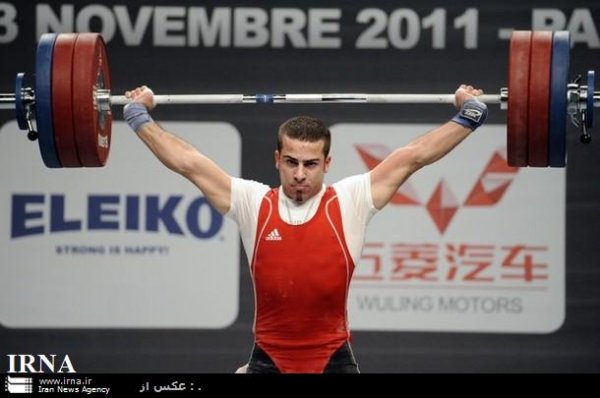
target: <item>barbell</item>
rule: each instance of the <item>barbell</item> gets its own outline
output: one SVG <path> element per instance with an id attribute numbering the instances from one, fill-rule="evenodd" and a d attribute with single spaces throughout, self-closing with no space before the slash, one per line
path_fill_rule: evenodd
<path id="1" fill-rule="evenodd" d="M 29 75 L 17 73 L 14 93 L 0 94 L 0 109 L 15 109 L 18 128 L 28 131 L 29 140 L 38 140 L 42 160 L 48 168 L 73 167 L 99 167 L 105 165 L 110 149 L 111 141 L 112 105 L 125 105 L 128 99 L 110 94 L 111 83 L 106 46 L 102 37 L 95 33 L 42 34 L 37 46 L 35 66 L 34 88 L 30 86 Z M 580 84 L 581 76 L 572 81 L 568 80 L 570 56 L 570 39 L 568 31 L 513 31 L 509 46 L 508 87 L 500 89 L 498 94 L 480 96 L 480 100 L 488 104 L 500 104 L 500 108 L 507 111 L 507 163 L 514 167 L 566 167 L 566 139 L 567 117 L 582 130 L 581 141 L 589 142 L 591 137 L 589 133 L 593 125 L 593 107 L 600 107 L 600 92 L 595 92 L 595 72 L 588 70 L 585 85 Z M 317 103 L 454 103 L 454 94 L 385 94 L 328 93 L 324 94 L 220 94 L 155 95 L 157 104 L 242 104 Z"/>

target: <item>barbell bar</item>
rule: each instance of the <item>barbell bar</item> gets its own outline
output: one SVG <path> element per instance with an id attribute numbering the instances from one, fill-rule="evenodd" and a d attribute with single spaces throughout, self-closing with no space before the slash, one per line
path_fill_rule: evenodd
<path id="1" fill-rule="evenodd" d="M 30 140 L 38 140 L 43 163 L 49 168 L 72 167 L 98 167 L 106 164 L 111 142 L 112 105 L 124 105 L 130 101 L 124 96 L 111 95 L 111 84 L 106 46 L 101 36 L 95 33 L 43 34 L 37 45 L 34 88 L 28 85 L 29 76 L 23 73 L 17 74 L 14 93 L 0 94 L 0 109 L 15 109 L 19 129 L 28 131 Z M 595 92 L 595 71 L 588 71 L 585 85 L 580 84 L 581 78 L 568 82 L 570 40 L 568 32 L 516 31 L 511 35 L 509 53 L 508 87 L 500 89 L 499 94 L 484 94 L 478 98 L 488 104 L 500 104 L 500 108 L 507 111 L 507 161 L 510 166 L 561 167 L 566 166 L 566 127 L 568 119 L 582 130 L 581 141 L 590 142 L 590 131 L 593 126 L 593 107 L 600 107 L 600 92 Z M 453 104 L 454 94 L 389 94 L 335 93 L 299 94 L 201 94 L 155 95 L 156 104 L 256 104 L 361 103 L 420 104 Z"/>
<path id="2" fill-rule="evenodd" d="M 241 104 L 254 103 L 258 104 L 285 103 L 291 104 L 314 103 L 377 103 L 414 104 L 452 104 L 454 100 L 454 95 L 446 94 L 395 94 L 335 93 L 323 93 L 319 94 L 214 94 L 170 95 L 155 95 L 156 104 Z M 483 95 L 478 98 L 484 102 L 491 104 L 497 104 L 501 102 L 500 95 Z M 124 96 L 110 96 L 109 102 L 113 105 L 124 105 L 130 101 Z"/>

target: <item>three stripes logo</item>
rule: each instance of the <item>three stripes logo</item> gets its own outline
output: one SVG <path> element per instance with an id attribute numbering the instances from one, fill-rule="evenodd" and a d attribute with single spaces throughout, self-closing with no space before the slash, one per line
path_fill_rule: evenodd
<path id="1" fill-rule="evenodd" d="M 443 234 L 460 208 L 469 207 L 491 207 L 499 203 L 520 169 L 508 166 L 502 149 L 494 153 L 475 183 L 468 196 L 461 202 L 452 191 L 447 182 L 443 178 L 439 182 L 431 196 L 428 200 L 421 199 L 409 180 L 403 184 L 390 200 L 390 205 L 417 206 L 425 207 L 440 234 Z M 367 168 L 371 170 L 379 164 L 391 151 L 387 146 L 376 144 L 362 144 L 355 147 Z"/>
<path id="2" fill-rule="evenodd" d="M 5 383 L 5 391 L 12 393 L 33 393 L 33 379 L 25 377 L 16 377 L 6 376 Z"/>
<path id="3" fill-rule="evenodd" d="M 272 230 L 265 238 L 266 241 L 281 241 L 282 239 L 282 238 L 277 228 L 276 228 Z"/>

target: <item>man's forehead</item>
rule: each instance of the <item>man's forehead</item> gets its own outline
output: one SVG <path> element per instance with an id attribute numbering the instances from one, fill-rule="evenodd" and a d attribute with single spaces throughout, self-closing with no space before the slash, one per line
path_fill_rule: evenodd
<path id="1" fill-rule="evenodd" d="M 284 137 L 282 144 L 281 153 L 283 155 L 288 155 L 296 158 L 299 156 L 304 155 L 303 158 L 310 154 L 322 154 L 325 143 L 324 140 L 312 141 L 305 141 L 294 139 L 288 137 Z"/>

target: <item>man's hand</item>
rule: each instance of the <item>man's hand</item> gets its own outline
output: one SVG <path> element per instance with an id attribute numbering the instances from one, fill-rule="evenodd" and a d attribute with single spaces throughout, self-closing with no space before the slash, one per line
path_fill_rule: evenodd
<path id="1" fill-rule="evenodd" d="M 454 104 L 456 109 L 460 109 L 465 101 L 475 98 L 483 94 L 483 90 L 474 88 L 473 86 L 463 84 L 456 90 L 455 95 Z"/>
<path id="2" fill-rule="evenodd" d="M 134 89 L 130 91 L 125 91 L 125 97 L 132 100 L 134 102 L 143 104 L 149 111 L 153 110 L 155 108 L 156 104 L 153 91 L 146 86 L 142 86 Z"/>
<path id="3" fill-rule="evenodd" d="M 153 122 L 153 120 L 148 112 L 153 109 L 156 105 L 153 91 L 146 86 L 142 86 L 130 91 L 125 91 L 125 97 L 131 100 L 131 102 L 125 105 L 123 109 L 123 115 L 125 120 L 134 132 L 139 133 L 143 125 L 147 123 Z"/>
<path id="4" fill-rule="evenodd" d="M 456 89 L 454 103 L 459 112 L 450 120 L 474 131 L 486 121 L 488 112 L 486 104 L 480 101 L 477 97 L 483 94 L 483 90 L 474 88 L 473 86 L 463 84 L 457 90 Z"/>

